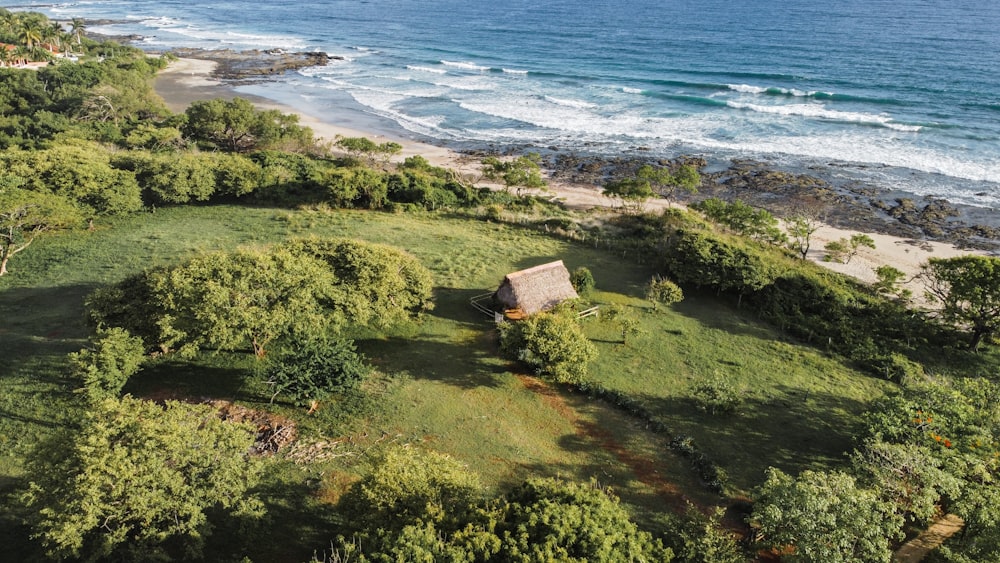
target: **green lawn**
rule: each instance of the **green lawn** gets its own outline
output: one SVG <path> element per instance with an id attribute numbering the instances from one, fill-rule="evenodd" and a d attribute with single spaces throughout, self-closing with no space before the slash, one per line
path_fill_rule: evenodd
<path id="1" fill-rule="evenodd" d="M 794 344 L 715 297 L 695 295 L 666 311 L 650 312 L 638 297 L 653 272 L 604 252 L 513 226 L 435 215 L 208 206 L 166 209 L 101 226 L 95 231 L 42 240 L 11 262 L 11 274 L 0 279 L 0 356 L 0 484 L 8 489 L 23 476 L 22 460 L 35 442 L 59 428 L 72 424 L 82 405 L 64 376 L 64 354 L 79 349 L 86 340 L 83 299 L 91 289 L 154 265 L 174 264 L 198 252 L 274 242 L 297 236 L 350 237 L 400 246 L 418 257 L 436 276 L 435 309 L 421 321 L 389 333 L 359 335 L 358 345 L 380 372 L 363 392 L 326 405 L 313 417 L 288 404 L 267 405 L 269 393 L 252 375 L 253 359 L 223 354 L 204 356 L 196 364 L 162 361 L 133 379 L 127 390 L 139 395 L 167 392 L 195 397 L 226 398 L 298 419 L 302 440 L 344 439 L 343 456 L 311 466 L 278 463 L 266 489 L 273 516 L 287 519 L 261 533 L 275 534 L 259 548 L 300 561 L 324 544 L 333 515 L 321 499 L 337 492 L 334 476 L 363 472 L 371 454 L 391 443 L 422 444 L 464 461 L 492 487 L 502 487 L 535 472 L 610 483 L 648 524 L 682 495 L 705 504 L 724 501 L 702 489 L 686 462 L 667 451 L 667 437 L 646 432 L 634 419 L 577 395 L 531 389 L 497 355 L 492 325 L 466 304 L 470 296 L 496 288 L 506 272 L 556 259 L 592 269 L 600 290 L 594 300 L 630 304 L 645 331 L 625 346 L 607 323 L 586 321 L 601 354 L 590 370 L 595 380 L 639 398 L 667 422 L 672 432 L 688 434 L 730 474 L 736 493 L 752 487 L 770 464 L 790 471 L 841 463 L 859 412 L 886 387 L 813 349 Z M 694 409 L 687 397 L 691 383 L 716 372 L 737 382 L 748 391 L 744 409 L 729 417 L 711 417 Z M 302 539 L 289 547 L 290 536 Z"/>

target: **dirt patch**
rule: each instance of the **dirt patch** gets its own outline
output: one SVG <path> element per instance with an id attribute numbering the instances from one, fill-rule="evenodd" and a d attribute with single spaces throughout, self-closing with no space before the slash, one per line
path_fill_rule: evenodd
<path id="1" fill-rule="evenodd" d="M 241 406 L 228 401 L 220 400 L 206 400 L 202 404 L 208 404 L 218 409 L 223 420 L 253 424 L 257 430 L 257 435 L 251 452 L 260 455 L 271 455 L 276 453 L 281 449 L 294 443 L 297 438 L 297 431 L 295 422 L 282 416 Z"/>

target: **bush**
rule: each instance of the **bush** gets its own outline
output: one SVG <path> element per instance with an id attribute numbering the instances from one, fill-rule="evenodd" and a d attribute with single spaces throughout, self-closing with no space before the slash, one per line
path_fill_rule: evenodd
<path id="1" fill-rule="evenodd" d="M 306 339 L 286 343 L 261 366 L 263 377 L 273 390 L 272 401 L 280 394 L 286 396 L 297 404 L 306 405 L 313 401 L 321 401 L 336 391 L 357 386 L 370 371 L 362 355 L 358 354 L 352 342 L 344 339 L 325 340 L 317 339 Z"/>
<path id="2" fill-rule="evenodd" d="M 580 267 L 571 272 L 570 281 L 575 290 L 579 293 L 585 293 L 591 291 L 595 286 L 595 280 L 590 270 L 585 267 Z"/>
<path id="3" fill-rule="evenodd" d="M 744 400 L 744 393 L 725 379 L 717 376 L 695 385 L 692 389 L 691 396 L 699 410 L 713 415 L 720 414 L 729 414 L 735 412 Z"/>
<path id="4" fill-rule="evenodd" d="M 658 304 L 669 305 L 682 301 L 684 296 L 681 288 L 668 279 L 657 277 L 651 279 L 647 287 L 646 296 L 648 300 L 652 302 L 655 310 Z"/>
<path id="5" fill-rule="evenodd" d="M 501 351 L 508 357 L 519 361 L 535 370 L 536 374 L 547 377 L 559 383 L 581 383 L 587 375 L 587 365 L 596 355 L 596 349 L 585 336 L 575 319 L 564 313 L 546 313 L 537 314 L 527 319 L 512 323 L 503 323 L 499 326 Z"/>

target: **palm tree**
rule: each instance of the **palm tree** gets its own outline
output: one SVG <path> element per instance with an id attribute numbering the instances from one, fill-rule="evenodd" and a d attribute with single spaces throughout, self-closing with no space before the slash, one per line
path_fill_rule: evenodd
<path id="1" fill-rule="evenodd" d="M 52 22 L 48 27 L 43 29 L 43 40 L 51 47 L 50 51 L 54 50 L 56 52 L 62 51 L 62 36 L 64 31 L 60 23 Z"/>
<path id="2" fill-rule="evenodd" d="M 40 25 L 37 22 L 29 20 L 22 23 L 22 26 L 18 33 L 18 40 L 29 49 L 33 48 L 35 44 L 41 41 L 43 36 L 43 32 Z"/>
<path id="3" fill-rule="evenodd" d="M 77 45 L 81 45 L 81 35 L 85 32 L 86 28 L 85 21 L 81 18 L 73 18 L 70 25 L 70 33 L 75 35 Z"/>
<path id="4" fill-rule="evenodd" d="M 14 55 L 12 51 L 7 49 L 6 47 L 0 47 L 0 66 L 10 66 L 13 60 Z"/>

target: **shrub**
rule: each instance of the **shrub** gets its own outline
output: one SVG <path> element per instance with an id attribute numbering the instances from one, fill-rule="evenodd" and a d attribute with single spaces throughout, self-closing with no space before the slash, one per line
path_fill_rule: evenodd
<path id="1" fill-rule="evenodd" d="M 596 355 L 596 349 L 583 333 L 576 320 L 567 314 L 546 312 L 537 314 L 525 320 L 512 323 L 503 323 L 499 326 L 501 351 L 509 358 L 517 360 L 534 369 L 537 374 L 561 383 L 582 383 L 587 373 L 587 365 Z"/>
<path id="2" fill-rule="evenodd" d="M 669 305 L 683 301 L 683 290 L 673 282 L 664 278 L 656 277 L 651 279 L 647 287 L 646 296 L 648 300 L 652 302 L 654 310 L 658 304 Z"/>
<path id="3" fill-rule="evenodd" d="M 590 270 L 584 266 L 574 269 L 570 276 L 570 281 L 575 290 L 579 293 L 585 293 L 591 291 L 595 286 L 595 280 Z"/>
<path id="4" fill-rule="evenodd" d="M 713 415 L 720 414 L 727 414 L 735 412 L 744 400 L 744 393 L 722 377 L 717 375 L 712 378 L 699 383 L 692 388 L 691 396 L 699 410 Z"/>
<path id="5" fill-rule="evenodd" d="M 313 401 L 321 401 L 337 390 L 352 388 L 359 384 L 370 371 L 362 356 L 356 352 L 353 342 L 343 339 L 324 340 L 315 338 L 287 342 L 261 366 L 261 371 L 266 381 L 273 390 L 272 401 L 280 394 L 286 396 L 298 405 L 305 405 Z"/>

